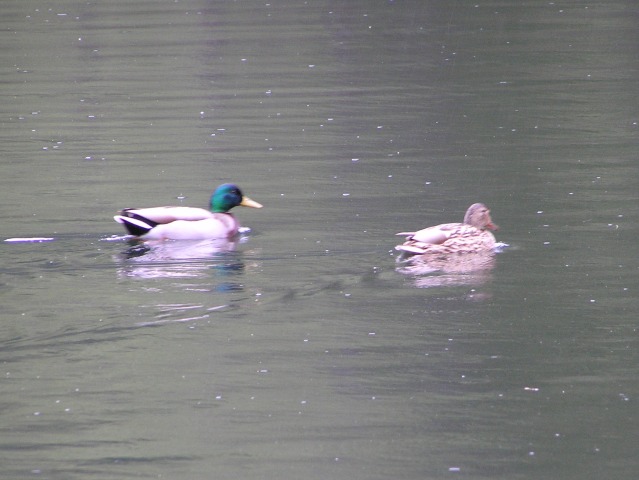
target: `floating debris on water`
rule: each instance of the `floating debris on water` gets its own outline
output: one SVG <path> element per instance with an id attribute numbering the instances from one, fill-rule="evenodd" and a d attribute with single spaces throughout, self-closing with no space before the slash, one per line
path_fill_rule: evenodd
<path id="1" fill-rule="evenodd" d="M 16 237 L 14 238 L 9 238 L 4 240 L 5 242 L 12 243 L 33 243 L 48 242 L 56 239 L 52 237 Z"/>

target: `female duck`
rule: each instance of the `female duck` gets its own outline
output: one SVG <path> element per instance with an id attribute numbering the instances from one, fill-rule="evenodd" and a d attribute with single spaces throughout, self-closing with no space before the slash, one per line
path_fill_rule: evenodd
<path id="1" fill-rule="evenodd" d="M 127 208 L 120 211 L 118 215 L 114 216 L 115 221 L 124 225 L 129 234 L 133 235 L 143 240 L 162 240 L 166 239 L 183 240 L 197 240 L 227 238 L 231 238 L 238 233 L 239 223 L 229 210 L 237 205 L 262 209 L 262 205 L 243 195 L 239 188 L 232 184 L 223 184 L 218 187 L 211 196 L 210 205 L 210 211 L 201 208 L 173 206 L 146 208 Z"/>
<path id="2" fill-rule="evenodd" d="M 497 230 L 498 226 L 492 222 L 489 209 L 483 203 L 475 203 L 469 207 L 465 215 L 463 223 L 455 223 L 443 224 L 427 228 L 414 232 L 401 232 L 396 235 L 407 236 L 407 240 L 402 245 L 398 245 L 394 248 L 403 253 L 398 260 L 402 260 L 418 255 L 421 260 L 426 261 L 430 258 L 440 258 L 456 254 L 481 253 L 492 253 L 495 247 L 495 236 L 488 230 Z"/>

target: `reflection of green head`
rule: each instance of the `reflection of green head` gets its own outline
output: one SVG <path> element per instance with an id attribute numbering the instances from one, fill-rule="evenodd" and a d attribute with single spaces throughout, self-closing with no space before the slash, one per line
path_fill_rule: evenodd
<path id="1" fill-rule="evenodd" d="M 260 208 L 263 206 L 244 196 L 238 187 L 233 184 L 221 184 L 214 192 L 211 197 L 210 204 L 210 208 L 212 212 L 225 213 L 236 206 L 244 206 L 256 208 Z"/>

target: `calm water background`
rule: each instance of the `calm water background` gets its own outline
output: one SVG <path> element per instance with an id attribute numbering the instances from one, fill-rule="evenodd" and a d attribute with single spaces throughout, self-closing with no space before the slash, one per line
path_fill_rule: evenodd
<path id="1" fill-rule="evenodd" d="M 301 1 L 10 1 L 1 3 L 0 166 L 2 237 L 51 237 L 49 243 L 0 243 L 0 478 L 94 479 L 115 478 L 251 479 L 632 478 L 639 470 L 638 421 L 638 145 L 639 12 L 633 1 L 562 3 L 543 2 Z M 253 231 L 229 253 L 168 244 L 141 255 L 130 255 L 112 214 L 121 207 L 171 204 L 204 205 L 217 183 L 235 181 L 265 209 L 237 209 L 237 216 Z M 489 204 L 506 248 L 489 274 L 410 277 L 394 271 L 394 232 L 462 218 L 465 207 L 478 200 Z"/>

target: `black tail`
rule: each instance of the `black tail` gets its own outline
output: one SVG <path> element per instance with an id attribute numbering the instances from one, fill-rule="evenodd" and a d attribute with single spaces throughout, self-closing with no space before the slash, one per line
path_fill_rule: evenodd
<path id="1" fill-rule="evenodd" d="M 142 236 L 146 234 L 151 230 L 158 225 L 158 223 L 132 212 L 123 211 L 121 215 L 118 215 L 113 218 L 119 223 L 122 223 L 129 234 L 136 236 Z"/>

